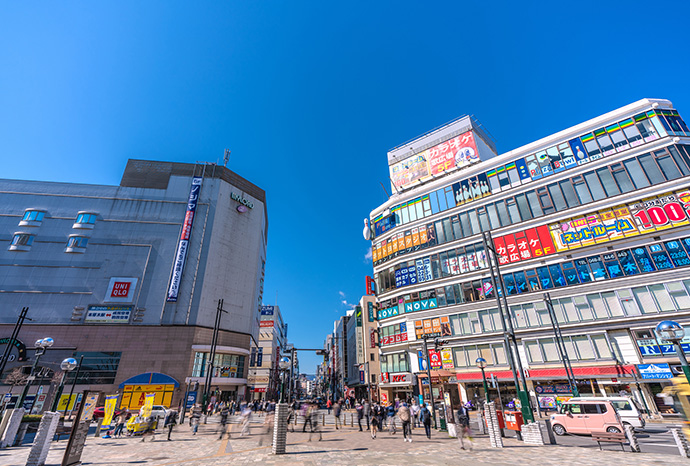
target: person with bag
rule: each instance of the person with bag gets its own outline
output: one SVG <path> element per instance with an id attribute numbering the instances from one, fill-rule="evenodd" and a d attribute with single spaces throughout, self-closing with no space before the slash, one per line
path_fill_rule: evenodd
<path id="1" fill-rule="evenodd" d="M 176 410 L 170 410 L 167 414 L 164 421 L 164 427 L 168 427 L 168 431 L 167 440 L 170 441 L 171 439 L 171 434 L 174 427 L 177 423 L 178 414 Z"/>
<path id="2" fill-rule="evenodd" d="M 461 449 L 465 451 L 464 438 L 467 437 L 469 444 L 469 449 L 472 450 L 473 446 L 473 441 L 470 430 L 469 423 L 469 412 L 467 408 L 461 404 L 457 412 L 457 423 L 456 425 L 457 435 L 461 445 Z"/>
<path id="3" fill-rule="evenodd" d="M 398 409 L 397 414 L 401 421 L 402 425 L 403 437 L 405 442 L 412 442 L 411 433 L 411 414 L 410 409 L 405 402 L 402 402 Z"/>
<path id="4" fill-rule="evenodd" d="M 386 415 L 387 419 L 389 419 L 388 423 L 389 431 L 392 435 L 395 435 L 396 431 L 395 417 L 396 415 L 396 409 L 393 403 L 391 401 L 386 409 Z"/>
<path id="5" fill-rule="evenodd" d="M 426 404 L 422 403 L 420 411 L 420 420 L 424 427 L 427 438 L 430 439 L 431 437 L 431 414 Z"/>
<path id="6" fill-rule="evenodd" d="M 382 422 L 383 412 L 382 408 L 377 403 L 373 403 L 371 410 L 371 433 L 372 439 L 376 439 L 376 435 L 377 429 L 381 427 Z"/>
<path id="7" fill-rule="evenodd" d="M 362 426 L 362 421 L 364 414 L 364 409 L 362 405 L 359 401 L 357 401 L 355 406 L 355 410 L 356 410 L 359 429 L 359 431 L 363 431 Z"/>

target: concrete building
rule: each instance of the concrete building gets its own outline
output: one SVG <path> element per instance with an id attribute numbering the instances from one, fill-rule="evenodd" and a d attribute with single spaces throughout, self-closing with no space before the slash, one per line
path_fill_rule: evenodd
<path id="1" fill-rule="evenodd" d="M 287 341 L 287 326 L 283 320 L 279 306 L 261 306 L 261 312 L 258 345 L 251 348 L 250 365 L 248 384 L 253 395 L 252 400 L 278 400 L 280 385 L 278 366 L 278 362 L 281 356 L 281 352 L 286 349 Z"/>
<path id="2" fill-rule="evenodd" d="M 90 389 L 122 394 L 120 405 L 138 409 L 146 392 L 156 392 L 156 404 L 176 405 L 183 399 L 186 383 L 199 382 L 203 391 L 207 372 L 212 366 L 211 387 L 215 396 L 221 399 L 246 397 L 249 345 L 257 341 L 264 280 L 268 226 L 265 191 L 226 168 L 212 164 L 193 164 L 135 160 L 129 160 L 119 186 L 12 180 L 0 180 L 0 336 L 9 337 L 21 308 L 27 307 L 31 321 L 25 323 L 16 342 L 7 342 L 15 346 L 5 373 L 15 367 L 32 365 L 34 340 L 51 336 L 56 342 L 41 359 L 41 365 L 56 372 L 62 359 L 73 356 L 84 360 L 75 391 Z M 215 361 L 211 367 L 209 354 L 218 300 L 224 300 Z"/>
<path id="3" fill-rule="evenodd" d="M 512 369 L 521 361 L 534 407 L 547 410 L 574 394 L 557 349 L 560 344 L 566 348 L 580 395 L 631 394 L 654 414 L 667 378 L 678 371 L 678 359 L 672 347 L 658 340 L 652 330 L 659 321 L 673 319 L 685 325 L 690 324 L 690 283 L 687 279 L 690 259 L 690 131 L 669 100 L 643 99 L 498 156 L 491 140 L 474 119 L 466 116 L 389 151 L 388 159 L 395 195 L 370 213 L 371 228 L 364 237 L 372 240 L 374 273 L 377 289 L 382 378 L 389 380 L 380 390 L 387 398 L 417 395 L 421 384 L 428 399 L 428 382 L 423 360 L 430 359 L 435 400 L 447 392 L 454 403 L 483 398 L 481 374 L 474 361 L 481 356 L 488 362 L 487 375 L 496 377 L 504 402 L 516 396 Z M 503 281 L 492 280 L 482 232 L 491 232 Z M 548 291 L 553 301 L 553 309 L 564 338 L 555 337 L 545 295 Z M 506 346 L 504 335 L 513 326 L 518 347 Z M 505 293 L 508 308 L 501 312 L 495 295 Z M 434 338 L 446 339 L 449 343 L 435 351 Z M 431 350 L 424 356 L 421 341 L 428 338 Z M 491 388 L 492 399 L 499 393 Z"/>

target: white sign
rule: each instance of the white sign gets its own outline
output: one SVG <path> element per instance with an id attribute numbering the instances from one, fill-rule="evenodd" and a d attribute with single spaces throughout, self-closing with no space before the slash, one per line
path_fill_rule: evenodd
<path id="1" fill-rule="evenodd" d="M 104 302 L 127 303 L 133 302 L 136 288 L 138 282 L 138 278 L 124 277 L 111 277 L 106 294 L 103 300 Z"/>
<path id="2" fill-rule="evenodd" d="M 104 305 L 89 305 L 87 311 L 85 318 L 85 322 L 90 323 L 128 323 L 131 314 L 132 306 Z"/>

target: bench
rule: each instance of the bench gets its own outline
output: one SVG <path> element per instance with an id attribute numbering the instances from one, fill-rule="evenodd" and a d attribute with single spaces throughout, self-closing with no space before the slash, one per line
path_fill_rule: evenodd
<path id="1" fill-rule="evenodd" d="M 624 445 L 627 441 L 626 435 L 623 433 L 618 433 L 605 432 L 601 433 L 592 433 L 592 439 L 598 443 L 600 450 L 602 450 L 601 442 L 612 443 L 619 443 L 625 452 Z"/>
<path id="2" fill-rule="evenodd" d="M 68 427 L 64 425 L 64 421 L 60 420 L 56 429 L 53 439 L 55 442 L 55 440 L 59 441 L 62 434 L 68 435 L 68 439 L 71 433 L 72 427 Z"/>

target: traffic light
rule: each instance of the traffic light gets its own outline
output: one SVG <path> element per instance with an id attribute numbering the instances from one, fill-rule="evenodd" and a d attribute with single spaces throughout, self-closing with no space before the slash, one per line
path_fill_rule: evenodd
<path id="1" fill-rule="evenodd" d="M 448 344 L 448 340 L 443 340 L 437 337 L 434 340 L 434 344 L 435 350 L 437 350 L 441 347 Z"/>

